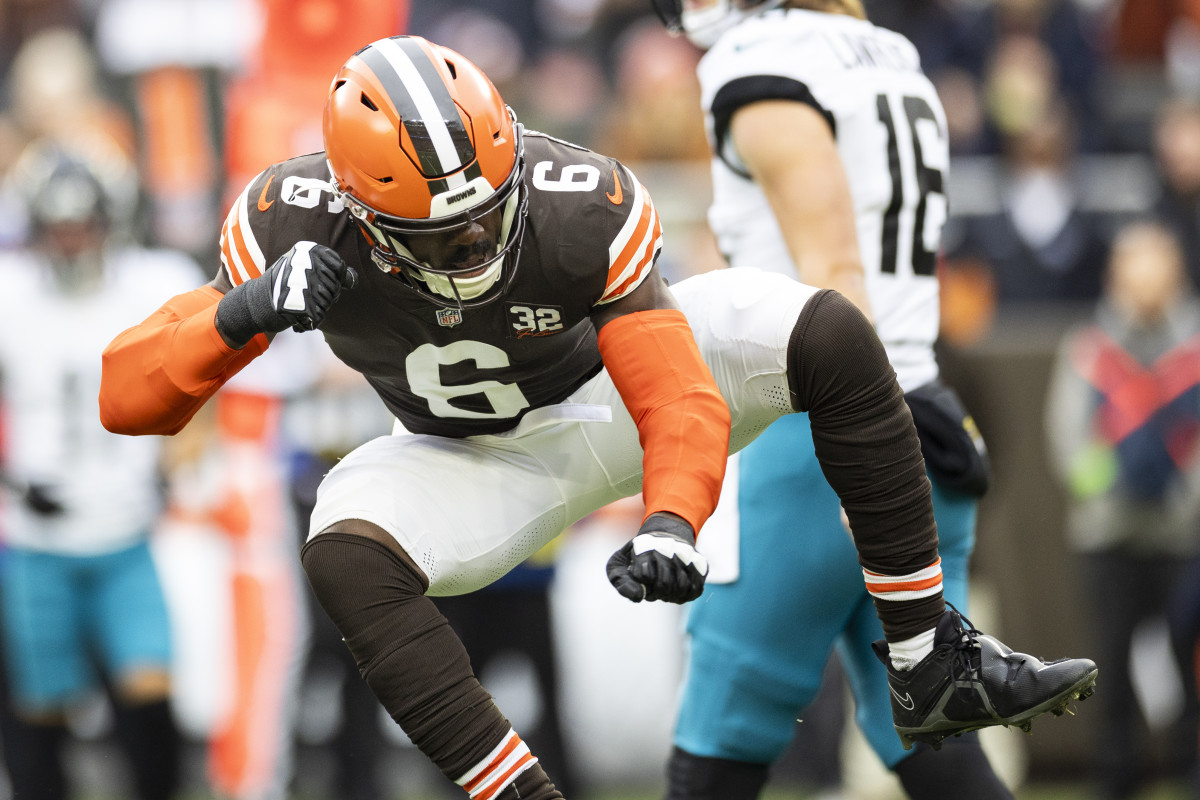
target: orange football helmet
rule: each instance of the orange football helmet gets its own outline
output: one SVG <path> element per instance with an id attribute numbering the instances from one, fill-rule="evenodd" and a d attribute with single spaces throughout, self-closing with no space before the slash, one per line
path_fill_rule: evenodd
<path id="1" fill-rule="evenodd" d="M 462 55 L 416 36 L 397 36 L 375 41 L 352 55 L 333 80 L 324 112 L 323 129 L 327 160 L 341 199 L 373 246 L 372 257 L 377 266 L 440 305 L 451 299 L 460 307 L 481 305 L 498 297 L 513 278 L 527 209 L 521 127 L 487 76 Z M 500 217 L 495 252 L 482 264 L 465 269 L 419 261 L 409 249 L 413 236 L 448 236 L 492 213 Z"/>

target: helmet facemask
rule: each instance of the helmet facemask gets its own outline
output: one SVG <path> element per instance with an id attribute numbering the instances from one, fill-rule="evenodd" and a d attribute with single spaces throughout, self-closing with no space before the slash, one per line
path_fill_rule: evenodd
<path id="1" fill-rule="evenodd" d="M 31 245 L 47 260 L 59 289 L 68 294 L 87 294 L 98 288 L 104 281 L 104 251 L 112 225 L 111 214 L 112 198 L 98 171 L 80 156 L 52 147 L 30 151 L 20 166 L 21 175 L 18 179 L 25 196 L 29 221 Z"/>
<path id="2" fill-rule="evenodd" d="M 430 219 L 412 219 L 393 216 L 373 208 L 347 193 L 342 193 L 341 200 L 372 245 L 371 257 L 376 266 L 438 305 L 450 301 L 460 308 L 476 307 L 491 302 L 504 292 L 514 276 L 528 208 L 527 190 L 523 181 L 525 167 L 518 125 L 518 151 L 513 170 L 502 185 L 494 191 L 485 178 L 480 177 L 433 198 Z M 444 241 L 453 238 L 460 231 L 476 223 L 496 230 L 495 244 L 484 261 L 466 266 L 436 263 L 418 258 L 414 251 L 429 251 L 429 247 L 421 246 L 421 238 L 428 237 Z M 448 200 L 460 199 L 465 195 L 486 193 L 484 200 L 465 210 L 439 215 L 449 204 Z"/>

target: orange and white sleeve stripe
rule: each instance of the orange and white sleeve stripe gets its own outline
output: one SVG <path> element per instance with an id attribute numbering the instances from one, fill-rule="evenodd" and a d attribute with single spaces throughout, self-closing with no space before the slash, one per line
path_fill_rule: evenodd
<path id="1" fill-rule="evenodd" d="M 471 800 L 493 800 L 523 772 L 537 762 L 536 758 L 512 728 L 498 746 L 474 767 L 456 781 L 468 794 Z"/>
<path id="2" fill-rule="evenodd" d="M 245 281 L 260 276 L 265 268 L 265 257 L 255 237 L 249 221 L 250 191 L 262 176 L 262 173 L 250 182 L 233 203 L 222 227 L 220 239 L 220 261 L 234 287 Z"/>
<path id="3" fill-rule="evenodd" d="M 597 302 L 606 303 L 620 298 L 638 286 L 650 271 L 662 246 L 662 230 L 659 218 L 647 190 L 628 170 L 621 167 L 633 185 L 633 196 L 630 213 L 625 223 L 609 247 L 609 267 L 605 291 Z"/>
<path id="4" fill-rule="evenodd" d="M 941 593 L 943 588 L 941 564 L 940 558 L 930 566 L 917 571 L 903 575 L 885 575 L 864 569 L 863 574 L 867 590 L 873 598 L 896 602 L 917 600 L 935 596 Z"/>

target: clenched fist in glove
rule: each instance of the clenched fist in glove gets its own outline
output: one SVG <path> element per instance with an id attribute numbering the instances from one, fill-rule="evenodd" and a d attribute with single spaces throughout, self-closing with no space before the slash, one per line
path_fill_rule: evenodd
<path id="1" fill-rule="evenodd" d="M 307 241 L 297 243 L 260 276 L 246 281 L 227 292 L 218 305 L 215 321 L 218 330 L 230 346 L 242 348 L 258 333 L 276 333 L 290 327 L 297 331 L 312 330 L 318 327 L 344 288 L 353 288 L 357 282 L 357 273 L 331 248 Z"/>
<path id="2" fill-rule="evenodd" d="M 696 599 L 702 593 L 708 570 L 707 560 L 695 548 L 695 534 L 689 523 L 673 515 L 655 513 L 646 519 L 636 536 L 613 555 L 607 563 L 608 579 L 621 595 L 634 602 L 661 600 L 680 604 Z"/>

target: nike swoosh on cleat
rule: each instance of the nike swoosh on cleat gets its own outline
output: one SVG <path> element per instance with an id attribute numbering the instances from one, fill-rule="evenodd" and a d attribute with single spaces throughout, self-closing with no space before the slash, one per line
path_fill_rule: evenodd
<path id="1" fill-rule="evenodd" d="M 615 205 L 621 205 L 623 198 L 623 192 L 616 168 L 613 168 L 613 175 L 615 186 L 615 193 L 606 193 L 607 199 Z"/>
<path id="2" fill-rule="evenodd" d="M 906 692 L 902 697 L 893 687 L 889 685 L 889 690 L 900 706 L 906 710 L 911 711 L 914 709 L 915 704 L 910 694 Z"/>
<path id="3" fill-rule="evenodd" d="M 261 192 L 257 203 L 257 207 L 260 212 L 266 212 L 275 201 L 273 200 L 267 202 L 267 193 L 275 175 L 273 173 L 267 177 L 268 179 Z"/>

